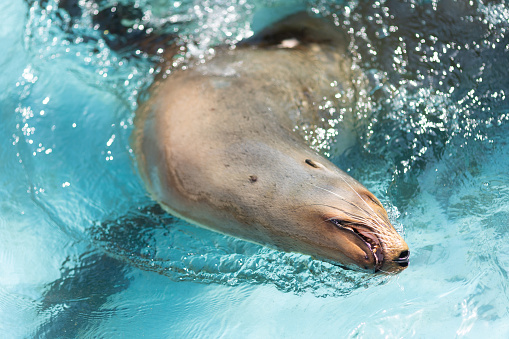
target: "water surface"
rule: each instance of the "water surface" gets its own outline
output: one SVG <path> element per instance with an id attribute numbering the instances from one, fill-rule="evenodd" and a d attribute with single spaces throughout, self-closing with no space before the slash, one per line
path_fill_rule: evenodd
<path id="1" fill-rule="evenodd" d="M 114 1 L 48 1 L 1 1 L 0 6 L 0 67 L 0 138 L 0 332 L 3 337 L 73 338 L 78 337 L 325 337 L 476 337 L 509 335 L 508 277 L 509 177 L 509 72 L 506 66 L 509 54 L 509 10 L 503 2 L 408 1 L 363 2 L 293 1 L 127 1 L 116 7 Z M 283 253 L 194 227 L 166 214 L 148 198 L 134 166 L 129 141 L 137 101 L 152 81 L 157 69 L 155 59 L 136 52 L 136 41 L 153 31 L 170 33 L 189 49 L 177 62 L 185 64 L 191 58 L 207 60 L 216 44 L 235 44 L 277 19 L 298 10 L 331 17 L 352 40 L 348 52 L 369 80 L 369 89 L 357 94 L 356 146 L 346 154 L 336 153 L 331 127 L 338 112 L 325 99 L 322 105 L 332 118 L 321 127 L 307 126 L 315 146 L 380 197 L 412 250 L 411 266 L 397 277 L 379 277 L 351 272 L 296 254 Z M 124 19 L 111 15 L 113 6 Z"/>

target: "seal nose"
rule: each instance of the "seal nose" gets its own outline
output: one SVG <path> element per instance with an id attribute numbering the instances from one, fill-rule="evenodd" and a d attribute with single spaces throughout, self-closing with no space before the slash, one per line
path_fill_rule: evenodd
<path id="1" fill-rule="evenodd" d="M 398 257 L 398 258 L 393 260 L 393 262 L 397 263 L 400 266 L 404 267 L 408 266 L 410 253 L 408 250 L 403 250 Z"/>

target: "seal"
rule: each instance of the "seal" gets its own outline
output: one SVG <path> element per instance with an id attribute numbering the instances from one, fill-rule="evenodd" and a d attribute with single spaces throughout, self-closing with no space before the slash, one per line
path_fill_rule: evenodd
<path id="1" fill-rule="evenodd" d="M 156 80 L 149 90 L 149 99 L 141 104 L 136 114 L 132 143 L 140 173 L 152 197 L 167 211 L 194 224 L 284 251 L 298 252 L 345 267 L 374 272 L 396 273 L 407 267 L 409 260 L 408 246 L 392 225 L 380 201 L 361 184 L 311 148 L 304 135 L 295 127 L 307 123 L 310 127 L 324 115 L 318 104 L 325 98 L 338 98 L 336 104 L 344 108 L 353 106 L 355 99 L 357 75 L 347 54 L 347 40 L 332 23 L 300 14 L 285 19 L 233 48 L 216 48 L 215 56 L 204 63 L 196 63 L 185 70 L 176 69 Z M 344 119 L 344 130 L 348 129 L 351 116 Z"/>

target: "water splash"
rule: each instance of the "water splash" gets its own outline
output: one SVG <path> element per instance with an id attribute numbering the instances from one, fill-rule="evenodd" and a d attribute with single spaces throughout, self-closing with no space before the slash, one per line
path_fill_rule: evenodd
<path id="1" fill-rule="evenodd" d="M 136 267 L 164 275 L 175 281 L 191 281 L 203 283 L 217 283 L 235 286 L 243 284 L 271 284 L 283 291 L 297 293 L 310 292 L 320 297 L 347 295 L 374 285 L 382 284 L 391 278 L 384 276 L 378 276 L 345 270 L 334 265 L 312 259 L 305 255 L 281 252 L 258 245 L 193 226 L 178 220 L 162 211 L 158 205 L 149 205 L 121 217 L 99 223 L 90 230 L 90 234 L 98 246 L 111 255 Z"/>
<path id="2" fill-rule="evenodd" d="M 212 55 L 216 44 L 232 45 L 254 33 L 250 23 L 255 12 L 263 6 L 277 8 L 279 1 L 246 2 L 242 1 L 125 1 L 123 8 L 115 1 L 78 1 L 74 8 L 62 8 L 57 0 L 36 1 L 31 4 L 25 32 L 25 46 L 35 58 L 19 77 L 18 88 L 20 103 L 16 110 L 19 125 L 14 139 L 21 161 L 25 162 L 33 196 L 48 211 L 57 211 L 54 219 L 67 226 L 79 222 L 78 232 L 89 232 L 100 249 L 137 267 L 158 272 L 175 280 L 188 280 L 236 285 L 244 283 L 270 283 L 285 291 L 302 292 L 311 291 L 317 295 L 344 295 L 368 285 L 383 283 L 295 254 L 285 254 L 184 225 L 167 216 L 154 218 L 151 212 L 134 210 L 143 192 L 140 186 L 124 187 L 135 180 L 134 174 L 119 176 L 109 167 L 112 163 L 128 168 L 130 158 L 122 154 L 130 151 L 128 141 L 137 100 L 157 73 L 156 61 L 136 48 L 122 49 L 126 42 L 96 21 L 130 7 L 131 19 L 121 22 L 121 31 L 134 39 L 158 31 L 176 35 L 187 46 L 184 61 L 192 57 L 203 60 Z M 494 5 L 470 4 L 448 6 L 449 2 L 401 3 L 385 1 L 332 4 L 312 0 L 307 6 L 310 12 L 331 18 L 351 39 L 349 50 L 355 65 L 369 80 L 368 90 L 358 93 L 355 130 L 358 140 L 347 156 L 335 155 L 334 161 L 368 186 L 402 210 L 420 190 L 418 172 L 466 150 L 459 159 L 467 159 L 470 144 L 495 145 L 501 129 L 508 121 L 507 77 L 503 77 L 508 43 L 504 8 Z M 110 192 L 90 193 L 90 187 L 101 188 L 101 184 L 88 182 L 79 188 L 79 175 L 57 178 L 56 183 L 37 172 L 39 158 L 70 160 L 69 153 L 58 153 L 67 143 L 51 137 L 53 131 L 44 129 L 59 122 L 56 95 L 46 93 L 36 106 L 29 98 L 41 85 L 41 73 L 55 62 L 82 83 L 120 102 L 111 119 L 95 120 L 96 125 L 111 125 L 101 136 L 97 165 L 87 173 L 107 173 L 115 188 Z M 309 126 L 309 141 L 316 149 L 333 154 L 333 139 L 337 136 L 335 127 L 347 112 L 331 103 L 335 98 L 325 98 L 321 104 L 325 121 L 324 127 Z M 102 110 L 81 103 L 67 110 L 80 112 L 69 118 L 69 129 L 88 126 L 74 137 L 82 137 L 94 129 L 84 123 Z M 109 210 L 129 212 L 116 220 L 97 224 L 97 220 L 104 220 Z M 62 217 L 65 207 L 89 205 L 71 218 Z M 74 190 L 68 205 L 54 188 Z M 112 197 L 132 195 L 137 198 L 114 201 Z M 451 169 L 449 173 L 461 173 L 467 165 Z"/>

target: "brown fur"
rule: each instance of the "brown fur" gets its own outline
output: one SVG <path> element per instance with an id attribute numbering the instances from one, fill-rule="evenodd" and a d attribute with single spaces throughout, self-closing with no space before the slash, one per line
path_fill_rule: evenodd
<path id="1" fill-rule="evenodd" d="M 204 64 L 198 64 L 186 70 L 176 70 L 166 78 L 158 79 L 150 90 L 150 99 L 142 105 L 137 113 L 133 143 L 140 171 L 153 197 L 168 211 L 196 224 L 227 234 L 287 251 L 296 251 L 344 265 L 393 272 L 404 268 L 394 262 L 408 247 L 390 223 L 385 211 L 377 199 L 363 186 L 309 147 L 300 133 L 294 131 L 295 125 L 319 123 L 321 118 L 317 103 L 324 97 L 333 98 L 338 89 L 330 86 L 335 80 L 345 92 L 355 93 L 359 84 L 358 75 L 353 71 L 341 35 L 329 32 L 326 41 L 310 41 L 302 37 L 295 48 L 281 48 L 276 44 L 243 45 L 234 50 L 218 49 L 216 56 Z M 381 243 L 384 261 L 377 264 L 374 255 L 358 235 L 331 222 L 331 218 L 375 234 Z M 352 107 L 354 98 L 337 102 L 344 107 Z M 323 31 L 325 26 L 310 18 L 313 25 Z M 348 128 L 350 117 L 345 117 L 344 128 Z M 308 37 L 313 28 L 300 35 Z"/>

